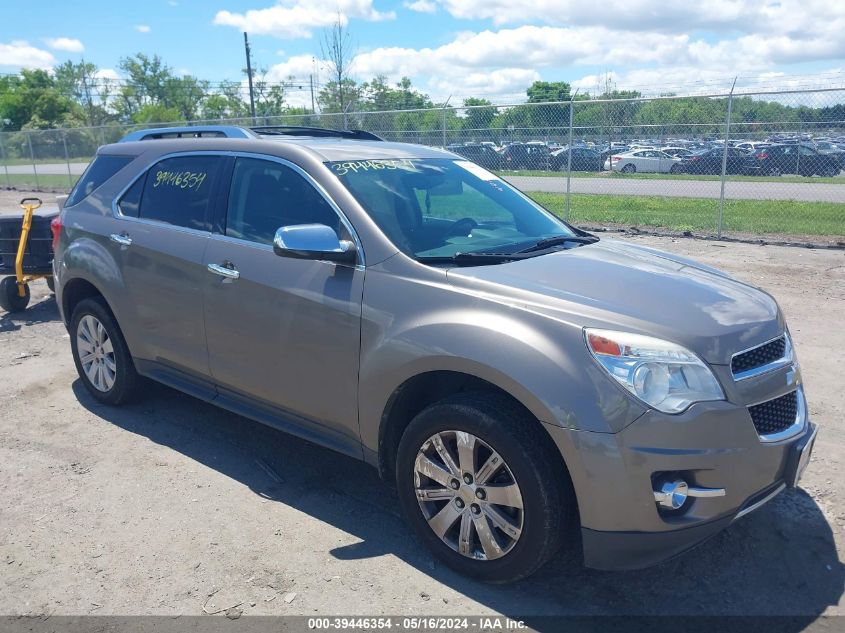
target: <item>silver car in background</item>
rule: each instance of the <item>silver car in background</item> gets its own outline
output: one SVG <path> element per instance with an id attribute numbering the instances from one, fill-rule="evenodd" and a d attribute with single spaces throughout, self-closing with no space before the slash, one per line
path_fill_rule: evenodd
<path id="1" fill-rule="evenodd" d="M 604 164 L 604 169 L 625 173 L 679 173 L 681 158 L 672 156 L 663 151 L 656 149 L 638 149 L 610 155 Z"/>

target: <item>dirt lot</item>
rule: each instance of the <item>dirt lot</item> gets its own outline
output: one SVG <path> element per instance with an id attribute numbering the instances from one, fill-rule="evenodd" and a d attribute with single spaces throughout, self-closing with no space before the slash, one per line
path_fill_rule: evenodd
<path id="1" fill-rule="evenodd" d="M 163 387 L 151 387 L 143 402 L 117 410 L 99 405 L 86 394 L 73 369 L 68 338 L 44 282 L 34 284 L 31 308 L 19 317 L 0 316 L 0 614 L 200 614 L 234 607 L 230 614 L 538 614 L 844 614 L 842 553 L 845 549 L 845 399 L 841 377 L 845 374 L 845 251 L 719 243 L 640 236 L 631 239 L 714 264 L 770 291 L 779 301 L 790 322 L 803 370 L 812 417 L 822 426 L 814 457 L 803 483 L 686 556 L 643 572 L 609 573 L 586 570 L 564 554 L 526 582 L 498 588 L 474 583 L 436 564 L 415 541 L 399 517 L 394 494 L 369 467 L 230 414 Z M 0 206 L 8 209 L 15 196 L 0 196 Z"/>

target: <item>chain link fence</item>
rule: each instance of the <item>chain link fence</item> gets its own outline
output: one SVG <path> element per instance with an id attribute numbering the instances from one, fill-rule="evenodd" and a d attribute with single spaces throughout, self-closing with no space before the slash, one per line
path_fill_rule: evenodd
<path id="1" fill-rule="evenodd" d="M 355 112 L 216 121 L 193 121 L 191 125 L 213 124 L 314 126 L 372 131 L 385 139 L 445 148 L 497 173 L 559 215 L 581 226 L 630 227 L 845 244 L 845 88 L 809 91 L 789 91 L 644 98 L 580 99 L 577 94 L 570 102 L 434 108 L 420 110 Z M 100 145 L 115 142 L 132 130 L 148 127 L 111 125 L 106 127 L 0 132 L 0 184 L 21 189 L 68 190 Z"/>

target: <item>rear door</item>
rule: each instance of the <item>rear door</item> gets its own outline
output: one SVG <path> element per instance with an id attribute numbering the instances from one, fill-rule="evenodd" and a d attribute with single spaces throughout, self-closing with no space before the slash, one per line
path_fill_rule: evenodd
<path id="1" fill-rule="evenodd" d="M 129 298 L 127 304 L 133 311 L 133 330 L 141 342 L 140 361 L 153 361 L 189 376 L 204 378 L 209 375 L 202 306 L 202 287 L 206 279 L 203 258 L 210 234 L 210 207 L 224 160 L 220 155 L 176 155 L 158 162 L 127 189 L 118 203 L 119 217 L 115 233 L 111 235 Z"/>
<path id="2" fill-rule="evenodd" d="M 248 406 L 282 410 L 292 425 L 320 435 L 320 440 L 347 452 L 360 447 L 357 419 L 357 384 L 364 267 L 348 266 L 322 261 L 300 260 L 276 256 L 272 246 L 274 234 L 282 226 L 316 223 L 331 226 L 342 239 L 354 239 L 348 226 L 335 207 L 298 168 L 284 161 L 240 156 L 235 161 L 223 227 L 210 238 L 204 261 L 203 279 L 205 323 L 210 369 L 222 398 Z M 221 275 L 220 268 L 230 271 Z"/>

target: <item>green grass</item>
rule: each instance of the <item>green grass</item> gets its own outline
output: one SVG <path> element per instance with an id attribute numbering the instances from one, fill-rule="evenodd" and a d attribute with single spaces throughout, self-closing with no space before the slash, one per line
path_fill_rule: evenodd
<path id="1" fill-rule="evenodd" d="M 719 200 L 696 198 L 670 198 L 655 196 L 632 196 L 572 194 L 570 221 L 621 224 L 627 226 L 657 227 L 680 231 L 700 231 L 715 232 L 719 213 Z M 723 230 L 761 234 L 813 235 L 845 235 L 845 203 L 758 200 L 730 200 L 725 202 Z M 533 199 L 561 217 L 565 216 L 565 194 L 529 193 Z"/>
<path id="2" fill-rule="evenodd" d="M 643 173 L 623 174 L 616 172 L 572 172 L 572 178 L 641 179 L 719 181 L 721 176 L 715 175 L 673 174 Z M 773 182 L 796 183 L 824 183 L 845 185 L 845 177 L 807 177 L 788 175 L 778 177 L 768 176 L 752 176 L 728 175 L 728 182 Z M 565 178 L 567 173 L 558 171 L 525 170 L 494 172 L 505 179 L 509 176 L 527 176 Z"/>
<path id="3" fill-rule="evenodd" d="M 36 158 L 34 162 L 36 166 L 42 164 L 58 164 L 67 162 L 76 163 L 87 163 L 92 160 L 92 156 L 70 157 L 68 162 L 63 156 L 61 158 L 57 157 L 49 158 Z M 33 160 L 30 158 L 13 158 L 8 156 L 4 159 L 0 159 L 0 172 L 2 172 L 2 165 L 4 164 L 9 166 L 18 165 L 33 165 Z"/>
<path id="4" fill-rule="evenodd" d="M 0 187 L 5 187 L 10 186 L 19 189 L 29 189 L 34 190 L 36 187 L 36 179 L 34 175 L 30 174 L 8 174 L 8 180 L 6 176 L 0 169 Z M 63 175 L 38 175 L 37 181 L 38 188 L 61 189 L 69 190 L 79 177 L 75 175 L 72 177 L 74 182 L 70 182 L 67 173 Z"/>

